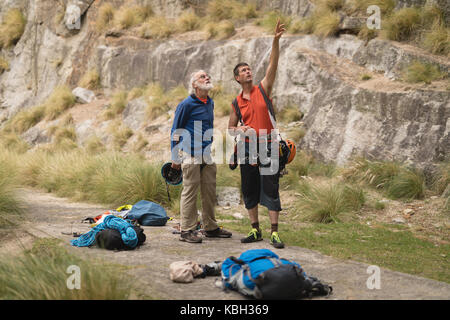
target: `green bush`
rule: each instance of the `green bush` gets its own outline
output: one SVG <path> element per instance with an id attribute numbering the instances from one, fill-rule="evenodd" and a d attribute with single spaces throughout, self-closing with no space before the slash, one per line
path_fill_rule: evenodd
<path id="1" fill-rule="evenodd" d="M 323 223 L 337 222 L 341 221 L 342 214 L 358 211 L 363 205 L 365 201 L 365 195 L 361 188 L 353 187 L 347 185 L 336 183 L 324 184 L 310 185 L 309 187 L 305 188 L 296 204 L 296 208 L 311 221 Z"/>
<path id="2" fill-rule="evenodd" d="M 388 196 L 394 199 L 422 199 L 424 196 L 425 187 L 424 178 L 422 174 L 415 170 L 406 169 L 402 169 L 399 174 L 394 177 L 387 188 L 387 192 Z"/>

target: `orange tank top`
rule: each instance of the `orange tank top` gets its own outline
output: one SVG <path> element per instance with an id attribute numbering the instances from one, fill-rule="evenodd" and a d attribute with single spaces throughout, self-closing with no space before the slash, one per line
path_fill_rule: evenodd
<path id="1" fill-rule="evenodd" d="M 258 87 L 259 86 L 254 85 L 250 93 L 250 99 L 248 100 L 243 97 L 243 92 L 237 96 L 237 101 L 242 115 L 242 119 L 245 125 L 252 127 L 256 131 L 258 136 L 260 135 L 260 130 L 264 128 L 269 136 L 273 128 L 272 123 L 269 116 L 268 108 L 266 104 L 263 96 Z M 261 86 L 265 93 L 265 89 Z"/>

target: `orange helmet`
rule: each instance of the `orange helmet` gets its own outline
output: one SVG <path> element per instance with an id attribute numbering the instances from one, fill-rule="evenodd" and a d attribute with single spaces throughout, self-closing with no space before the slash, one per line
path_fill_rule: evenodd
<path id="1" fill-rule="evenodd" d="M 288 139 L 280 141 L 280 157 L 283 161 L 285 164 L 289 164 L 294 158 L 296 154 L 296 146 L 294 142 L 291 140 Z"/>

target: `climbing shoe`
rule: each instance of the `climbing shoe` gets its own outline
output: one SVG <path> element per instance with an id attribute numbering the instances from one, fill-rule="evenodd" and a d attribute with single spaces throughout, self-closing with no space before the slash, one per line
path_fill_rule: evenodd
<path id="1" fill-rule="evenodd" d="M 202 238 L 198 236 L 196 232 L 192 230 L 188 230 L 190 231 L 181 231 L 181 235 L 179 239 L 181 241 L 187 242 L 190 243 L 200 243 L 202 242 Z"/>
<path id="2" fill-rule="evenodd" d="M 284 244 L 281 240 L 278 234 L 278 232 L 273 232 L 271 235 L 270 242 L 274 247 L 279 249 L 284 248 Z"/>
<path id="3" fill-rule="evenodd" d="M 205 233 L 206 237 L 219 238 L 230 238 L 232 235 L 232 233 L 220 227 L 216 229 L 211 231 L 206 231 Z"/>
<path id="4" fill-rule="evenodd" d="M 249 243 L 263 240 L 261 231 L 255 228 L 253 228 L 249 233 L 247 237 L 241 239 L 241 243 Z"/>

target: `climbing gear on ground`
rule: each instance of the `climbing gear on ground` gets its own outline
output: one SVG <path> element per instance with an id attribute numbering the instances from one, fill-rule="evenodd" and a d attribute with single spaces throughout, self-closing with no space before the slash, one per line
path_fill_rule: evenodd
<path id="1" fill-rule="evenodd" d="M 268 249 L 252 249 L 242 253 L 239 258 L 232 256 L 226 259 L 222 264 L 222 285 L 224 290 L 229 289 L 237 291 L 246 296 L 258 299 L 293 299 L 317 296 L 329 295 L 332 291 L 332 287 L 322 283 L 315 277 L 309 276 L 305 273 L 300 264 L 280 257 Z"/>

